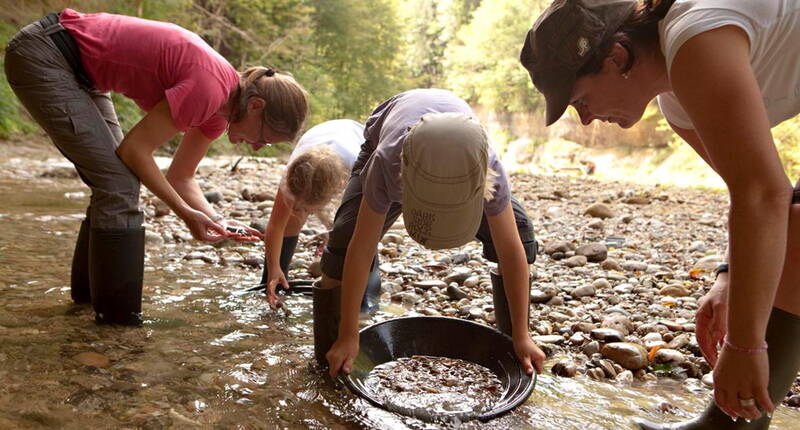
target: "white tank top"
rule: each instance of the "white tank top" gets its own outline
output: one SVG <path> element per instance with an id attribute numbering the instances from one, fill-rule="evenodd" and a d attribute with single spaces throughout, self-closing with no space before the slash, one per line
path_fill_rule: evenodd
<path id="1" fill-rule="evenodd" d="M 319 145 L 329 145 L 339 156 L 348 170 L 351 170 L 360 151 L 361 146 L 364 141 L 364 125 L 352 120 L 346 119 L 340 119 L 338 120 L 332 120 L 321 123 L 311 128 L 302 135 L 289 158 L 289 163 L 294 160 L 297 156 L 310 149 Z"/>
<path id="2" fill-rule="evenodd" d="M 760 88 L 771 127 L 800 113 L 800 0 L 676 0 L 659 26 L 660 45 L 669 72 L 674 58 L 680 47 L 693 36 L 722 26 L 733 25 L 745 30 L 750 40 L 750 62 Z M 692 122 L 675 95 L 671 92 L 658 95 L 659 108 L 669 122 L 681 128 L 694 129 Z"/>

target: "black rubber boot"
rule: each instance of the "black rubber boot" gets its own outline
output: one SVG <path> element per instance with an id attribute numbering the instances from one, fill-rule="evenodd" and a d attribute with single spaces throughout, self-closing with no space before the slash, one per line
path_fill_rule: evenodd
<path id="1" fill-rule="evenodd" d="M 490 273 L 492 286 L 494 313 L 497 329 L 508 336 L 512 336 L 512 324 L 510 311 L 504 287 L 503 277 L 493 270 Z M 527 302 L 527 319 L 529 322 L 530 308 L 530 301 Z M 531 278 L 529 278 L 528 291 L 528 297 L 530 297 L 530 292 Z"/>
<path id="2" fill-rule="evenodd" d="M 314 354 L 316 359 L 320 366 L 325 367 L 328 365 L 326 358 L 326 354 L 333 345 L 338 336 L 338 330 L 340 319 L 340 311 L 341 287 L 326 289 L 320 287 L 320 281 L 316 281 L 313 286 L 313 323 L 314 345 Z"/>
<path id="3" fill-rule="evenodd" d="M 142 325 L 141 306 L 143 279 L 144 257 L 144 228 L 136 229 L 91 229 L 89 245 L 89 270 L 91 282 L 91 301 L 96 314 L 96 323 L 101 324 L 114 324 L 132 326 Z"/>
<path id="4" fill-rule="evenodd" d="M 768 390 L 773 404 L 778 407 L 790 389 L 800 369 L 800 317 L 774 307 L 769 320 L 766 335 L 766 340 L 768 344 L 769 379 Z M 701 415 L 687 422 L 671 424 L 660 424 L 641 419 L 634 420 L 641 430 L 768 430 L 771 419 L 764 414 L 757 420 L 748 423 L 741 418 L 735 422 L 719 409 L 713 399 Z"/>
<path id="5" fill-rule="evenodd" d="M 72 260 L 70 290 L 72 300 L 77 304 L 86 304 L 91 303 L 90 281 L 89 274 L 89 247 L 90 225 L 89 219 L 87 218 L 82 221 L 78 235 Z"/>
<path id="6" fill-rule="evenodd" d="M 373 263 L 370 270 L 366 286 L 364 297 L 363 297 L 360 310 L 367 313 L 373 313 L 377 311 L 379 307 L 379 299 L 381 292 L 381 282 L 378 256 L 376 255 L 373 260 Z"/>
<path id="7" fill-rule="evenodd" d="M 288 279 L 288 269 L 296 249 L 298 241 L 298 236 L 293 236 L 291 237 L 284 237 L 282 241 L 281 252 L 279 262 L 280 269 Z M 266 285 L 269 281 L 269 277 L 266 252 L 264 258 L 264 264 L 261 281 L 261 285 Z M 289 293 L 289 290 L 285 290 L 281 287 L 276 288 L 276 293 L 281 294 Z"/>

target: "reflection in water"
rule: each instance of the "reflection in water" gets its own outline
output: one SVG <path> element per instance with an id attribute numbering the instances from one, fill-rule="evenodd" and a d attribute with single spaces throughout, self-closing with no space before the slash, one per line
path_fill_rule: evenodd
<path id="1" fill-rule="evenodd" d="M 147 323 L 140 330 L 95 326 L 90 308 L 70 304 L 68 274 L 73 245 L 87 196 L 75 180 L 34 185 L 0 181 L 0 357 L 0 428 L 59 428 L 72 429 L 130 427 L 154 429 L 172 427 L 217 428 L 277 428 L 302 429 L 357 428 L 428 429 L 431 425 L 376 409 L 326 378 L 310 365 L 312 355 L 310 299 L 300 296 L 288 298 L 291 316 L 271 312 L 261 294 L 236 294 L 246 287 L 257 283 L 260 273 L 233 265 L 194 264 L 181 258 L 199 247 L 179 242 L 147 250 L 144 309 Z M 631 429 L 629 418 L 638 414 L 658 419 L 657 405 L 676 405 L 678 413 L 666 415 L 671 421 L 698 412 L 710 392 L 702 387 L 666 380 L 654 384 L 625 387 L 582 378 L 557 378 L 547 374 L 539 378 L 537 388 L 527 403 L 512 413 L 488 423 L 466 422 L 461 428 L 518 429 Z M 772 427 L 790 429 L 800 418 L 798 412 L 780 408 Z M 75 357 L 92 351 L 111 361 L 80 364 Z"/>

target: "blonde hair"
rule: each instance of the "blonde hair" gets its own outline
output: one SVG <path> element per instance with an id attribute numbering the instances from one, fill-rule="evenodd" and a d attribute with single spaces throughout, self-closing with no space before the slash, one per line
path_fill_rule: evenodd
<path id="1" fill-rule="evenodd" d="M 487 171 L 486 180 L 484 186 L 484 190 L 483 197 L 485 201 L 490 201 L 494 197 L 495 191 L 495 186 L 500 175 L 491 167 L 491 166 L 487 166 Z"/>
<path id="2" fill-rule="evenodd" d="M 290 193 L 296 201 L 309 208 L 318 208 L 325 205 L 342 190 L 349 174 L 344 163 L 336 152 L 329 145 L 319 145 L 304 152 L 298 156 L 289 164 L 283 181 L 286 191 Z"/>
<path id="3" fill-rule="evenodd" d="M 308 110 L 307 93 L 291 74 L 277 71 L 271 68 L 259 67 L 250 67 L 242 73 L 236 89 L 231 93 L 230 99 L 232 107 L 229 123 L 241 121 L 247 109 L 248 100 L 252 97 L 258 97 L 266 100 L 266 105 L 263 111 L 263 118 L 266 125 L 277 134 L 287 137 L 289 141 L 293 141 L 303 126 Z"/>

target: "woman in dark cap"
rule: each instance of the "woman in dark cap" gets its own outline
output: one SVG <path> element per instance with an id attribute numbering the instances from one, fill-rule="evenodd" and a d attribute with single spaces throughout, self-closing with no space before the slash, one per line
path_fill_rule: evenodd
<path id="1" fill-rule="evenodd" d="M 253 149 L 294 138 L 301 128 L 307 112 L 306 91 L 290 76 L 265 67 L 253 67 L 240 74 L 197 35 L 173 24 L 105 13 L 83 14 L 67 8 L 24 27 L 10 40 L 5 52 L 5 69 L 9 84 L 32 116 L 50 136 L 59 151 L 74 164 L 83 182 L 91 188 L 91 200 L 78 236 L 72 264 L 71 297 L 77 303 L 92 303 L 98 323 L 140 325 L 144 251 L 143 217 L 139 205 L 140 182 L 168 205 L 185 223 L 196 239 L 214 242 L 230 235 L 239 240 L 258 240 L 259 232 L 220 215 L 206 200 L 193 175 L 213 140 L 227 130 L 231 143 L 247 142 Z M 110 90 L 127 96 L 148 113 L 124 137 L 109 94 Z M 166 176 L 155 163 L 153 151 L 180 133 L 184 133 Z"/>
<path id="2" fill-rule="evenodd" d="M 643 5 L 635 0 L 557 0 L 543 12 L 526 37 L 520 59 L 538 90 L 545 96 L 548 126 L 559 119 L 569 105 L 573 106 L 585 126 L 596 119 L 629 128 L 640 119 L 648 103 L 657 96 L 661 110 L 673 129 L 726 181 L 730 195 L 728 262 L 717 268 L 718 278 L 697 312 L 697 338 L 707 360 L 714 368 L 714 399 L 701 416 L 688 422 L 669 425 L 638 422 L 643 429 L 766 429 L 771 415 L 795 380 L 800 364 L 800 190 L 800 182 L 794 189 L 782 166 L 769 128 L 800 113 L 800 2 L 796 0 L 731 1 L 727 0 L 647 0 Z"/>

